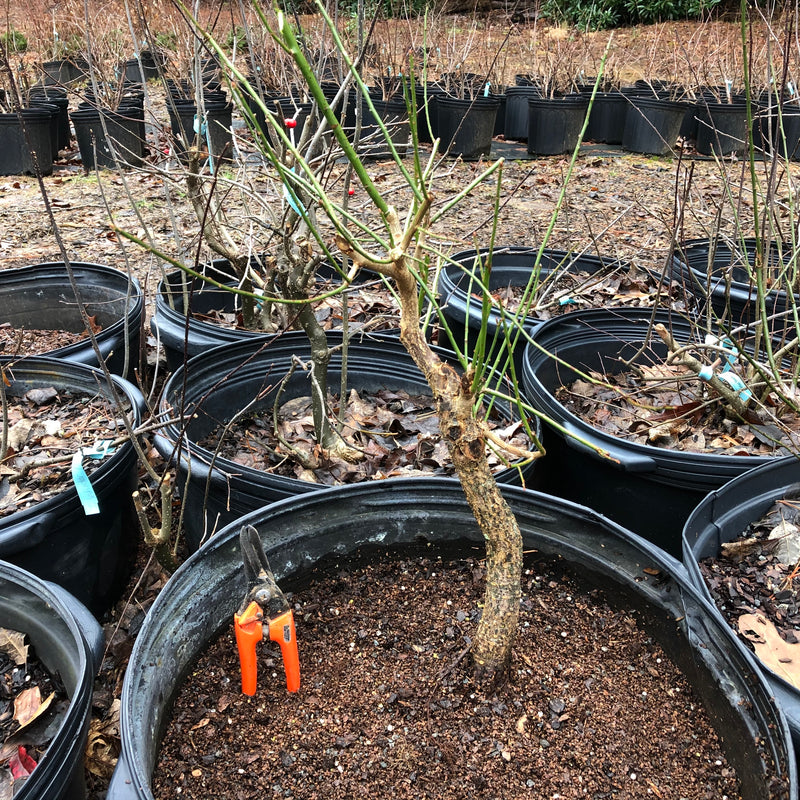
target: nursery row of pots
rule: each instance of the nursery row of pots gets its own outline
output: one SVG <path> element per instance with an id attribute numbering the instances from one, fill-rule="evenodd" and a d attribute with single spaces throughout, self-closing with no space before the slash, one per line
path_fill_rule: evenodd
<path id="1" fill-rule="evenodd" d="M 541 428 L 547 459 L 525 475 L 526 489 L 512 486 L 519 474 L 512 468 L 499 476 L 525 536 L 526 548 L 559 555 L 588 579 L 612 587 L 650 620 L 668 652 L 687 669 L 722 738 L 726 756 L 738 772 L 745 798 L 798 797 L 792 734 L 800 739 L 800 694 L 762 670 L 710 602 L 691 562 L 736 533 L 733 529 L 779 489 L 800 480 L 797 463 L 768 458 L 681 453 L 627 443 L 596 430 L 570 413 L 554 396 L 575 370 L 612 372 L 621 355 L 639 352 L 652 319 L 647 309 L 575 311 L 543 322 L 530 315 L 523 323 L 536 345 L 520 343 L 514 354 L 528 400 L 558 423 Z M 278 580 L 301 583 L 309 568 L 328 553 L 346 554 L 367 543 L 384 547 L 419 541 L 473 544 L 480 537 L 457 482 L 443 478 L 391 480 L 323 490 L 295 479 L 267 480 L 261 472 L 228 462 L 198 444 L 212 422 L 226 421 L 254 397 L 271 408 L 269 385 L 277 385 L 302 345 L 291 334 L 270 338 L 248 334 L 232 343 L 230 330 L 185 316 L 186 302 L 194 310 L 220 299 L 218 290 L 185 284 L 172 274 L 160 286 L 153 326 L 176 370 L 166 384 L 160 406 L 159 450 L 176 464 L 187 513 L 188 545 L 198 551 L 177 571 L 154 604 L 137 639 L 125 682 L 121 720 L 123 751 L 108 798 L 146 798 L 170 702 L 188 669 L 216 632 L 229 622 L 246 587 L 237 532 L 244 522 L 256 526 Z M 60 542 L 38 520 L 13 520 L 8 538 L 0 527 L 0 556 L 69 589 L 98 614 L 114 600 L 136 523 L 128 500 L 135 483 L 135 457 L 121 447 L 95 474 L 101 506 L 115 509 L 106 538 L 59 553 Z M 90 313 L 113 306 L 119 318 L 105 320 L 97 343 L 114 372 L 129 370 L 141 324 L 141 296 L 135 282 L 120 275 L 122 287 L 101 266 L 73 265 L 79 285 L 98 285 L 107 295 L 80 298 Z M 360 338 L 351 344 L 348 371 L 355 388 L 424 388 L 422 376 L 393 335 Z M 86 347 L 50 358 L 38 357 L 15 362 L 8 391 L 12 396 L 44 385 L 113 393 L 102 372 L 74 361 L 90 362 L 98 354 Z M 520 248 L 492 252 L 495 287 L 524 284 L 539 259 L 544 277 L 565 268 L 594 274 L 606 268 L 625 268 L 614 259 Z M 484 251 L 458 254 L 443 273 L 439 287 L 456 341 L 469 342 L 473 315 L 482 311 L 469 290 L 469 276 L 490 254 Z M 27 314 L 42 315 L 42 295 L 61 307 L 70 294 L 56 264 L 2 272 L 21 308 L 12 323 L 24 327 Z M 734 256 L 712 242 L 691 242 L 677 252 L 673 274 L 691 284 L 712 246 L 724 272 Z M 50 626 L 54 607 L 65 625 L 85 631 L 75 648 L 91 643 L 93 624 L 72 605 L 47 602 Z M 114 389 L 127 395 L 136 425 L 142 398 L 120 378 L 113 378 Z M 87 550 L 106 559 L 90 573 L 70 574 Z M 104 466 L 121 478 L 117 493 L 105 498 L 100 485 Z M 43 510 L 85 528 L 84 511 L 67 512 L 58 507 Z M 25 796 L 47 798 L 74 797 L 51 785 Z M 307 380 L 282 386 L 289 400 L 307 390 Z M 689 340 L 689 326 L 669 318 L 675 337 Z M 756 501 L 745 498 L 752 466 L 757 476 L 776 469 L 753 483 Z M 491 336 L 503 335 L 503 314 L 493 317 Z M 45 559 L 22 561 L 25 543 Z M 114 329 L 118 336 L 105 352 L 99 340 Z M 37 299 L 24 309 L 26 284 Z M 682 534 L 687 569 L 678 562 Z M 84 650 L 69 662 L 91 663 Z M 340 368 L 335 358 L 330 364 L 334 382 Z M 700 293 L 698 307 L 716 300 Z M 746 512 L 730 509 L 744 498 Z M 769 776 L 783 777 L 778 790 Z M 197 351 L 185 367 L 176 365 Z"/>
<path id="2" fill-rule="evenodd" d="M 466 98 L 454 96 L 436 84 L 416 89 L 417 131 L 422 142 L 438 138 L 448 155 L 472 161 L 489 156 L 494 135 L 527 142 L 529 154 L 545 156 L 573 151 L 589 112 L 585 140 L 617 145 L 630 152 L 663 155 L 670 154 L 679 138 L 695 141 L 698 153 L 725 155 L 743 151 L 747 145 L 747 110 L 743 102 L 722 103 L 707 99 L 690 102 L 648 94 L 638 88 L 597 94 L 589 111 L 589 92 L 545 98 L 536 86 L 510 86 L 504 94 Z M 43 174 L 50 174 L 57 152 L 69 145 L 69 120 L 73 124 L 81 157 L 86 168 L 112 168 L 118 163 L 139 166 L 145 155 L 145 123 L 141 97 L 130 91 L 113 110 L 89 101 L 69 113 L 65 91 L 45 86 L 31 94 L 29 107 L 22 112 L 23 125 L 16 114 L 0 115 L 0 141 L 8 143 L 0 149 L 0 174 L 33 174 L 36 161 Z M 779 112 L 775 106 L 757 115 L 754 131 L 755 145 L 793 158 L 800 155 L 800 106 L 784 105 Z M 210 91 L 205 98 L 200 132 L 211 159 L 232 158 L 233 106 L 221 91 Z M 195 138 L 198 112 L 194 98 L 179 93 L 169 98 L 168 113 L 179 156 Z M 385 99 L 378 94 L 372 97 L 373 109 L 385 124 L 400 155 L 405 155 L 410 135 L 407 106 L 402 99 Z M 376 140 L 378 129 L 371 107 L 362 103 L 361 155 L 366 158 L 387 158 L 390 154 L 385 142 Z M 298 141 L 313 106 L 289 97 L 267 96 L 267 103 L 283 117 L 296 119 L 295 137 Z M 347 97 L 347 107 L 336 110 L 343 115 L 345 129 L 355 130 L 353 92 Z M 269 135 L 261 107 L 250 100 L 251 111 Z M 335 86 L 326 91 L 332 101 L 337 91 Z"/>

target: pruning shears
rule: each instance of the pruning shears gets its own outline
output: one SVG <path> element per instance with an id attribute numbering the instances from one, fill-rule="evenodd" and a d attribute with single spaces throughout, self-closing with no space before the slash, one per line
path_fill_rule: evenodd
<path id="1" fill-rule="evenodd" d="M 293 613 L 286 597 L 276 583 L 257 531 L 252 525 L 244 525 L 240 531 L 240 546 L 248 589 L 244 599 L 234 617 L 234 626 L 241 668 L 243 693 L 251 696 L 255 694 L 257 687 L 257 661 L 256 648 L 265 636 L 278 643 L 281 649 L 288 691 L 295 692 L 299 690 L 300 680 L 299 658 Z"/>

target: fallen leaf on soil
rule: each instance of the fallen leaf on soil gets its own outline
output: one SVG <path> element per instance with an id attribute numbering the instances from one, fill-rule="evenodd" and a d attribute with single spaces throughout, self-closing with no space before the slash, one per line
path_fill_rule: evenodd
<path id="1" fill-rule="evenodd" d="M 0 628 L 0 651 L 9 656 L 17 666 L 27 663 L 28 645 L 25 644 L 25 634 L 14 630 L 4 628 Z"/>
<path id="2" fill-rule="evenodd" d="M 85 761 L 86 767 L 91 773 L 101 778 L 110 779 L 117 763 L 120 748 L 119 725 L 119 718 L 120 700 L 115 698 L 104 719 L 93 718 L 91 721 L 87 744 Z"/>
<path id="3" fill-rule="evenodd" d="M 9 765 L 13 778 L 16 780 L 27 778 L 32 773 L 36 766 L 36 762 L 27 752 L 25 747 L 19 746 L 16 752 L 9 761 Z"/>
<path id="4" fill-rule="evenodd" d="M 52 387 L 46 388 L 35 388 L 30 390 L 25 394 L 25 398 L 34 404 L 40 406 L 50 402 L 58 396 L 56 389 Z"/>
<path id="5" fill-rule="evenodd" d="M 721 554 L 727 558 L 738 561 L 743 559 L 755 552 L 764 549 L 767 544 L 764 540 L 752 537 L 750 538 L 722 543 L 720 546 Z"/>
<path id="6" fill-rule="evenodd" d="M 47 710 L 56 695 L 52 693 L 42 702 L 41 695 L 38 685 L 21 692 L 16 698 L 14 702 L 14 718 L 19 724 L 20 729 L 25 727 Z"/>
<path id="7" fill-rule="evenodd" d="M 796 687 L 800 689 L 800 643 L 791 644 L 783 640 L 774 625 L 767 618 L 760 614 L 742 614 L 738 620 L 739 631 L 753 646 L 756 654 L 764 665 Z"/>

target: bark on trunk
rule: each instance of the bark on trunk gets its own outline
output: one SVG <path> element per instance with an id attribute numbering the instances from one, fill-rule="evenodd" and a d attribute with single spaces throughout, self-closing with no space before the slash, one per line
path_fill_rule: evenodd
<path id="1" fill-rule="evenodd" d="M 441 361 L 428 345 L 420 328 L 416 281 L 409 271 L 401 268 L 395 276 L 401 304 L 401 340 L 429 382 L 437 407 L 440 427 L 468 503 L 485 538 L 487 551 L 487 572 L 483 611 L 471 650 L 477 673 L 483 679 L 495 681 L 507 672 L 518 622 L 521 594 L 522 536 L 515 517 L 502 495 L 491 471 L 486 455 L 486 432 L 483 422 L 475 419 L 472 410 L 471 376 L 458 374 L 450 365 Z"/>

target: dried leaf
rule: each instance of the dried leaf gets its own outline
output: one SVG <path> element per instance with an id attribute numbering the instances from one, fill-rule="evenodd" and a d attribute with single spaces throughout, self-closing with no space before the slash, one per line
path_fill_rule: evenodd
<path id="1" fill-rule="evenodd" d="M 17 452 L 23 449 L 32 431 L 37 426 L 34 420 L 23 418 L 11 426 L 8 430 L 8 446 Z"/>
<path id="2" fill-rule="evenodd" d="M 107 780 L 110 778 L 115 768 L 120 750 L 119 719 L 120 700 L 115 698 L 104 720 L 96 718 L 91 720 L 86 752 L 85 765 L 91 773 Z"/>
<path id="3" fill-rule="evenodd" d="M 14 630 L 4 628 L 0 628 L 0 651 L 6 654 L 16 665 L 21 666 L 27 662 L 28 646 L 25 642 L 25 634 Z"/>
<path id="4" fill-rule="evenodd" d="M 722 555 L 734 561 L 740 561 L 746 558 L 750 555 L 763 549 L 767 548 L 768 543 L 763 540 L 755 538 L 748 538 L 720 544 L 720 548 Z M 767 549 L 773 549 L 776 543 L 774 541 Z"/>
<path id="5" fill-rule="evenodd" d="M 52 387 L 46 388 L 35 388 L 30 390 L 25 394 L 25 398 L 34 404 L 40 406 L 48 403 L 55 399 L 58 395 L 56 389 Z"/>
<path id="6" fill-rule="evenodd" d="M 41 699 L 41 694 L 38 685 L 21 692 L 16 698 L 14 702 L 14 718 L 19 724 L 20 729 L 25 727 L 47 710 L 55 697 L 55 693 L 51 693 L 43 702 Z"/>
<path id="7" fill-rule="evenodd" d="M 17 751 L 11 758 L 8 763 L 12 775 L 15 780 L 20 780 L 28 777 L 36 767 L 36 762 L 27 752 L 26 748 L 20 745 L 17 749 Z"/>
<path id="8" fill-rule="evenodd" d="M 738 619 L 739 632 L 753 645 L 756 654 L 763 664 L 795 687 L 800 689 L 800 643 L 791 644 L 783 640 L 773 623 L 761 614 L 743 614 Z"/>

